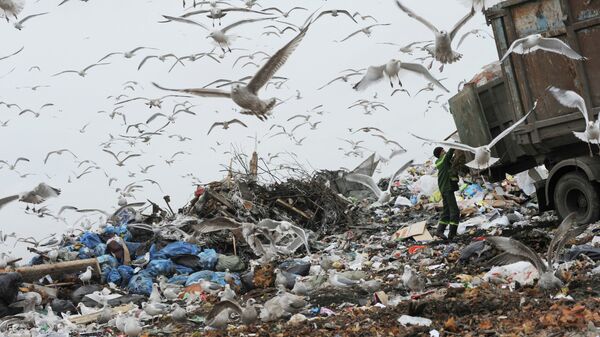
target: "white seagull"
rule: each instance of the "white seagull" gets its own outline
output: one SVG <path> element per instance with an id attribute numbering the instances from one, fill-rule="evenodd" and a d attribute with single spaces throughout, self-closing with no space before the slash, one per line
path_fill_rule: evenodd
<path id="1" fill-rule="evenodd" d="M 230 35 L 225 35 L 229 30 L 234 28 L 243 24 L 256 22 L 261 21 L 275 19 L 271 17 L 266 18 L 240 20 L 221 29 L 217 29 L 211 32 L 206 38 L 211 38 L 216 42 L 223 52 L 225 52 L 225 46 L 229 52 L 231 52 L 230 43 L 234 36 Z M 182 17 L 177 17 L 162 15 L 166 20 L 190 24 L 201 27 L 208 31 L 210 30 L 207 26 L 199 22 L 189 19 Z"/>
<path id="2" fill-rule="evenodd" d="M 503 62 L 511 53 L 526 54 L 538 50 L 542 50 L 563 55 L 574 60 L 585 60 L 586 58 L 582 56 L 572 49 L 571 47 L 561 40 L 557 38 L 545 38 L 540 34 L 534 34 L 515 40 L 500 61 Z"/>
<path id="3" fill-rule="evenodd" d="M 413 134 L 413 136 L 428 143 L 433 143 L 468 152 L 475 154 L 475 159 L 465 165 L 468 167 L 479 170 L 488 168 L 495 164 L 499 159 L 491 156 L 491 148 L 506 136 L 512 132 L 515 128 L 524 122 L 535 109 L 537 105 L 537 100 L 534 104 L 532 109 L 522 118 L 506 129 L 492 140 L 489 144 L 478 147 L 471 147 L 471 146 L 456 142 L 440 141 L 435 141 L 420 137 Z"/>
<path id="4" fill-rule="evenodd" d="M 258 92 L 275 74 L 285 63 L 298 46 L 306 34 L 310 25 L 309 23 L 300 33 L 272 56 L 257 72 L 247 85 L 237 83 L 233 85 L 231 92 L 218 89 L 203 88 L 185 89 L 169 89 L 153 83 L 156 87 L 163 90 L 179 92 L 206 97 L 213 97 L 230 98 L 236 104 L 244 109 L 240 113 L 245 114 L 254 115 L 263 121 L 268 115 L 272 114 L 272 110 L 275 106 L 277 100 L 275 97 L 265 101 L 258 97 Z"/>
<path id="5" fill-rule="evenodd" d="M 375 195 L 378 199 L 376 205 L 384 205 L 388 203 L 391 199 L 391 188 L 394 184 L 394 179 L 401 173 L 413 164 L 414 160 L 410 160 L 402 166 L 390 176 L 390 178 L 387 189 L 383 191 L 379 188 L 371 176 L 358 173 L 351 173 L 345 176 L 345 179 L 351 182 L 358 183 L 370 189 Z"/>
<path id="6" fill-rule="evenodd" d="M 442 85 L 440 81 L 435 78 L 423 65 L 416 63 L 405 63 L 399 60 L 392 59 L 385 64 L 377 66 L 370 66 L 367 70 L 366 74 L 363 77 L 353 88 L 360 91 L 364 90 L 372 84 L 384 78 L 384 75 L 388 77 L 391 86 L 393 89 L 393 80 L 397 79 L 400 86 L 402 86 L 402 82 L 400 80 L 400 76 L 408 72 L 422 76 L 430 82 L 436 85 L 448 93 L 450 91 Z"/>
<path id="7" fill-rule="evenodd" d="M 454 26 L 450 32 L 439 30 L 432 24 L 428 21 L 415 13 L 410 9 L 402 4 L 399 0 L 396 1 L 397 6 L 409 16 L 420 22 L 430 29 L 435 34 L 435 42 L 434 46 L 428 46 L 425 48 L 435 59 L 443 64 L 452 63 L 459 60 L 463 55 L 453 50 L 451 45 L 453 40 L 458 32 L 475 14 L 474 8 Z"/>
<path id="8" fill-rule="evenodd" d="M 9 21 L 9 17 L 12 16 L 16 19 L 18 19 L 18 15 L 20 14 L 23 9 L 25 5 L 25 0 L 0 0 L 0 9 L 2 9 L 6 20 Z"/>
<path id="9" fill-rule="evenodd" d="M 585 120 L 586 128 L 584 132 L 572 132 L 579 139 L 587 143 L 590 151 L 590 156 L 594 156 L 593 155 L 590 143 L 596 144 L 600 147 L 600 120 L 592 121 L 589 118 L 588 111 L 584 100 L 580 95 L 573 91 L 559 89 L 555 87 L 549 87 L 548 90 L 561 105 L 571 108 L 577 108 L 583 115 Z"/>

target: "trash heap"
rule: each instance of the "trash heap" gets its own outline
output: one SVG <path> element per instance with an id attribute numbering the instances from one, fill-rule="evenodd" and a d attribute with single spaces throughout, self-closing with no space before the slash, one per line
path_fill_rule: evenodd
<path id="1" fill-rule="evenodd" d="M 166 209 L 155 203 L 122 205 L 106 222 L 85 231 L 65 233 L 59 241 L 29 249 L 38 255 L 26 266 L 9 265 L 0 276 L 0 336 L 127 336 L 272 335 L 360 336 L 367 335 L 454 335 L 469 336 L 492 335 L 550 335 L 597 336 L 600 328 L 600 224 L 587 225 L 557 251 L 554 269 L 563 286 L 549 291 L 538 286 L 541 271 L 532 259 L 513 263 L 489 264 L 503 252 L 493 237 L 511 238 L 531 248 L 533 254 L 544 255 L 557 231 L 558 217 L 550 213 L 538 215 L 532 179 L 521 174 L 498 183 L 485 183 L 480 176 L 463 176 L 457 195 L 462 216 L 456 241 L 434 240 L 429 231 L 435 227 L 441 203 L 433 164 L 415 165 L 393 183 L 391 203 L 373 207 L 374 196 L 362 186 L 345 181 L 346 171 L 321 171 L 306 179 L 294 179 L 272 184 L 261 184 L 252 175 L 242 175 L 196 188 L 193 199 L 175 212 L 165 196 Z M 372 174 L 376 165 L 371 157 L 353 171 Z M 384 189 L 389 181 L 379 182 Z"/>

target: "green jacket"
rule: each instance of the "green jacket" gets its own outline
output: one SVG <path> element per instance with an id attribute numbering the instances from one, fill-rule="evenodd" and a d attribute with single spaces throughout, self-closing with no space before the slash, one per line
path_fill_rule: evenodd
<path id="1" fill-rule="evenodd" d="M 450 149 L 445 155 L 440 158 L 436 159 L 435 165 L 438 170 L 438 185 L 440 192 L 452 192 L 458 190 L 458 177 L 456 173 L 452 168 L 452 158 L 454 154 L 455 149 Z"/>

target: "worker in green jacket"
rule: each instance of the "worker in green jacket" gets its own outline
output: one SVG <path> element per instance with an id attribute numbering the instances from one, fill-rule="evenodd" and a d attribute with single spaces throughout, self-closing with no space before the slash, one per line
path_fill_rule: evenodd
<path id="1" fill-rule="evenodd" d="M 458 177 L 452 166 L 452 160 L 454 153 L 454 149 L 450 149 L 447 153 L 441 146 L 434 149 L 434 155 L 437 159 L 435 165 L 438 171 L 438 185 L 443 201 L 443 210 L 437 227 L 436 236 L 443 238 L 447 226 L 449 225 L 449 233 L 447 239 L 452 240 L 456 235 L 460 217 L 460 213 L 454 192 L 458 190 Z"/>

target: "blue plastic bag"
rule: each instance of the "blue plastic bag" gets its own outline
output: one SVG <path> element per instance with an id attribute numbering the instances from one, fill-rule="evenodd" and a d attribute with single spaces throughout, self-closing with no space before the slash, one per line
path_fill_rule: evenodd
<path id="1" fill-rule="evenodd" d="M 102 243 L 102 241 L 100 237 L 95 233 L 91 232 L 84 232 L 79 239 L 80 242 L 87 247 L 91 249 L 95 248 L 98 244 Z"/>
<path id="2" fill-rule="evenodd" d="M 169 276 L 176 272 L 175 264 L 171 260 L 165 259 L 157 259 L 149 262 L 145 270 L 148 274 L 154 277 L 161 275 Z"/>
<path id="3" fill-rule="evenodd" d="M 143 245 L 143 243 L 129 242 L 126 241 L 125 243 L 129 251 L 131 259 L 137 259 L 138 257 L 138 255 L 136 253 L 139 248 Z M 145 254 L 141 254 L 142 257 Z"/>
<path id="4" fill-rule="evenodd" d="M 153 280 L 151 276 L 144 272 L 142 272 L 133 276 L 129 282 L 127 288 L 129 293 L 149 296 L 152 291 Z"/>
<path id="5" fill-rule="evenodd" d="M 185 242 L 174 242 L 169 244 L 163 248 L 151 258 L 156 259 L 167 259 L 174 256 L 185 254 L 197 255 L 201 251 L 199 247 L 193 244 Z"/>
<path id="6" fill-rule="evenodd" d="M 117 269 L 119 273 L 121 276 L 121 286 L 124 287 L 129 283 L 134 274 L 134 269 L 130 266 L 122 265 L 117 268 Z"/>
<path id="7" fill-rule="evenodd" d="M 105 270 L 107 268 L 116 268 L 120 265 L 119 264 L 117 260 L 114 256 L 107 254 L 97 257 L 98 264 L 100 265 L 101 269 L 101 270 Z"/>
<path id="8" fill-rule="evenodd" d="M 214 270 L 215 267 L 218 261 L 218 255 L 214 249 L 205 249 L 203 252 L 198 254 L 198 258 L 199 256 L 201 260 L 200 262 L 202 266 L 203 269 L 210 270 Z"/>
<path id="9" fill-rule="evenodd" d="M 105 254 L 107 245 L 103 243 L 101 243 L 92 249 L 92 254 L 93 252 L 94 256 L 100 256 Z"/>
<path id="10" fill-rule="evenodd" d="M 188 275 L 194 272 L 194 270 L 188 267 L 182 265 L 174 264 L 176 271 L 177 274 L 181 274 Z"/>
<path id="11" fill-rule="evenodd" d="M 184 285 L 185 285 L 189 277 L 190 276 L 184 275 L 176 275 L 172 277 L 166 281 L 171 284 Z"/>
<path id="12" fill-rule="evenodd" d="M 117 269 L 111 267 L 107 267 L 104 271 L 103 275 L 106 283 L 113 283 L 117 285 L 119 285 L 122 283 L 122 279 L 121 275 Z"/>
<path id="13" fill-rule="evenodd" d="M 475 195 L 480 192 L 483 192 L 483 188 L 477 184 L 472 184 L 470 185 L 464 189 L 464 194 L 469 197 L 473 197 Z"/>

